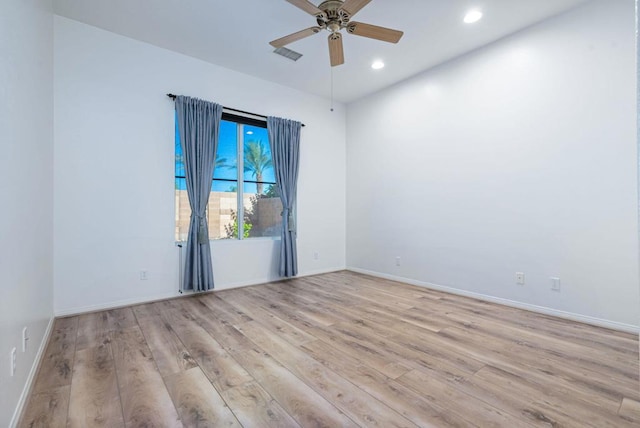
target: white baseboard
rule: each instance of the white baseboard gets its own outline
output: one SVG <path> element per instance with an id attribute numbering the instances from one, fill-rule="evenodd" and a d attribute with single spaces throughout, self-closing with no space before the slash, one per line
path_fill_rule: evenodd
<path id="1" fill-rule="evenodd" d="M 154 296 L 122 300 L 80 307 L 58 310 L 55 311 L 55 316 L 60 317 L 71 316 L 98 311 L 114 309 L 134 305 L 154 302 L 192 294 L 194 293 L 190 291 L 186 291 L 181 294 L 176 290 L 175 292 L 161 294 Z M 259 285 L 281 280 L 283 278 L 277 277 L 267 277 L 251 280 L 225 284 L 215 288 L 211 292 L 226 290 L 237 288 Z M 344 266 L 301 273 L 296 277 L 303 277 L 345 270 Z"/>
<path id="2" fill-rule="evenodd" d="M 55 317 L 61 317 L 70 316 L 93 312 L 99 311 L 119 308 L 138 304 L 149 303 L 156 301 L 163 300 L 175 297 L 179 295 L 177 291 L 176 292 L 160 294 L 156 296 L 143 297 L 110 302 L 66 309 L 55 311 Z"/>
<path id="3" fill-rule="evenodd" d="M 40 344 L 27 378 L 18 402 L 11 420 L 9 424 L 9 428 L 16 428 L 22 414 L 33 385 L 33 383 L 51 335 L 52 329 L 55 319 L 54 317 L 51 317 L 48 324 Z"/>
<path id="4" fill-rule="evenodd" d="M 272 282 L 280 281 L 286 278 L 276 277 L 266 277 L 268 278 L 257 279 L 249 281 L 244 281 L 228 284 L 215 288 L 212 292 L 244 287 L 266 284 Z M 341 271 L 347 269 L 343 265 L 342 267 L 338 267 L 326 269 L 308 271 L 303 273 L 299 273 L 295 278 L 300 278 L 310 276 L 318 275 L 328 273 Z"/>
<path id="5" fill-rule="evenodd" d="M 632 325 L 593 317 L 559 310 L 487 295 L 435 284 L 364 269 L 353 267 L 347 267 L 347 270 L 372 276 L 418 286 L 481 300 L 530 311 L 542 314 L 602 327 L 634 334 L 640 333 L 640 326 Z"/>
<path id="6" fill-rule="evenodd" d="M 340 266 L 342 267 L 337 267 L 329 269 L 325 269 L 309 271 L 306 272 L 298 275 L 297 277 L 305 277 L 318 275 L 335 272 L 343 271 L 347 269 L 345 266 Z"/>

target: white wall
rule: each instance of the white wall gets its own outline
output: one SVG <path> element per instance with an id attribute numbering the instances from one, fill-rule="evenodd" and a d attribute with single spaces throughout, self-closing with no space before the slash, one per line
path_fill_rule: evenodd
<path id="1" fill-rule="evenodd" d="M 2 154 L 0 158 L 0 272 L 2 296 L 0 300 L 0 427 L 10 425 L 15 412 L 20 407 L 38 351 L 53 313 L 52 250 L 53 230 L 52 226 L 53 128 L 52 122 L 53 110 L 53 46 L 52 42 L 53 24 L 51 0 L 9 0 L 0 2 L 0 121 Z M 10 377 L 10 350 L 18 348 L 16 376 Z M 21 332 L 25 325 L 30 333 L 27 350 L 24 354 L 21 347 Z"/>
<path id="2" fill-rule="evenodd" d="M 55 44 L 55 142 L 54 267 L 55 313 L 62 314 L 176 295 L 178 285 L 178 254 L 174 242 L 174 126 L 173 103 L 164 95 L 169 92 L 194 96 L 243 110 L 295 119 L 304 122 L 298 199 L 298 230 L 299 268 L 301 274 L 342 269 L 345 262 L 345 112 L 343 105 L 330 112 L 328 101 L 57 16 L 54 22 Z M 279 241 L 260 240 L 236 242 L 212 242 L 216 289 L 271 280 L 277 278 L 276 257 Z M 139 281 L 139 270 L 149 270 L 149 281 Z M 319 260 L 313 260 L 313 251 L 319 252 Z"/>
<path id="3" fill-rule="evenodd" d="M 591 317 L 591 321 L 632 329 L 639 324 L 638 234 L 637 220 L 636 75 L 633 0 L 600 0 L 554 18 L 348 106 L 347 117 L 347 265 L 352 268 L 501 299 Z M 551 292 L 549 277 L 561 277 L 561 293 Z M 526 273 L 526 286 L 517 286 L 513 276 L 517 270 Z M 395 266 L 395 256 L 401 256 L 401 266 Z"/>

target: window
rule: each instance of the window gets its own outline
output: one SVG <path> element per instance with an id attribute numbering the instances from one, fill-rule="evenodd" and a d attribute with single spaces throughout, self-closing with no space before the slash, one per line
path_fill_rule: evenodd
<path id="1" fill-rule="evenodd" d="M 280 236 L 282 206 L 275 183 L 275 176 L 266 126 L 265 122 L 224 113 L 221 121 L 215 167 L 207 210 L 208 227 L 210 239 L 244 239 L 256 237 L 265 237 Z M 183 159 L 178 130 L 176 125 L 175 146 L 175 189 L 176 225 L 175 237 L 177 241 L 186 241 L 191 213 L 187 194 Z"/>

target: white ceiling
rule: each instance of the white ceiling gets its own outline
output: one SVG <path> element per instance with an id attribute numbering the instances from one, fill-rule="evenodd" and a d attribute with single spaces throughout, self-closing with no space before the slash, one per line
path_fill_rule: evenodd
<path id="1" fill-rule="evenodd" d="M 273 49 L 267 42 L 293 32 L 315 25 L 316 19 L 283 0 L 54 0 L 55 12 L 60 15 L 237 71 L 328 98 L 331 93 L 331 80 L 326 31 L 286 46 L 304 55 L 299 61 L 294 62 L 272 53 Z M 334 97 L 337 101 L 350 102 L 526 27 L 576 6 L 586 0 L 374 0 L 355 16 L 354 20 L 402 30 L 406 34 L 396 45 L 343 33 L 346 64 L 333 68 Z M 485 15 L 477 24 L 463 24 L 464 13 L 471 8 L 480 8 Z M 377 71 L 369 68 L 374 59 L 383 59 L 387 67 Z M 318 5 L 320 0 L 310 0 Z"/>

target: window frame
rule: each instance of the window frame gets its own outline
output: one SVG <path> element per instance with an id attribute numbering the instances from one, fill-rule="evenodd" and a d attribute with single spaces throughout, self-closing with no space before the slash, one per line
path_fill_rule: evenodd
<path id="1" fill-rule="evenodd" d="M 235 182 L 237 186 L 236 195 L 236 201 L 237 213 L 236 217 L 237 225 L 237 236 L 230 238 L 221 238 L 213 239 L 209 238 L 210 241 L 221 242 L 226 242 L 250 240 L 280 240 L 282 235 L 248 237 L 244 238 L 244 214 L 245 210 L 244 205 L 244 183 L 256 184 L 261 183 L 267 185 L 277 186 L 276 181 L 264 181 L 246 180 L 244 177 L 244 151 L 245 139 L 244 126 L 247 125 L 261 128 L 268 129 L 266 120 L 252 117 L 239 115 L 223 111 L 221 121 L 233 122 L 236 126 L 236 147 L 237 171 L 236 180 L 211 177 L 212 187 L 214 182 Z M 177 179 L 186 179 L 186 177 L 175 175 L 175 167 L 174 170 L 174 181 Z M 209 219 L 208 206 L 207 206 L 206 218 Z"/>

